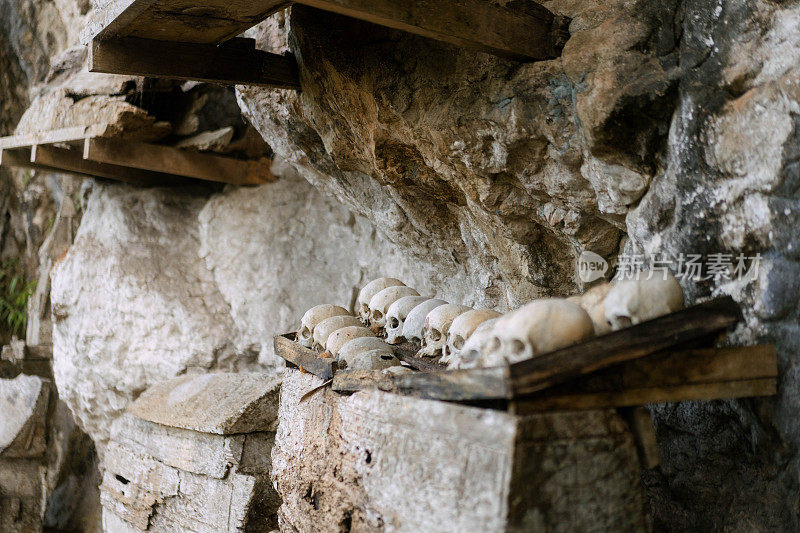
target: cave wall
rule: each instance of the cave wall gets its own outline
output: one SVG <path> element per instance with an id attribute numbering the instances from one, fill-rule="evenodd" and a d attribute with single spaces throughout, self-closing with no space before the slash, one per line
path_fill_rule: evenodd
<path id="1" fill-rule="evenodd" d="M 696 402 L 654 407 L 662 467 L 643 473 L 658 530 L 798 530 L 798 320 L 797 207 L 800 41 L 800 3 L 696 0 L 681 2 L 550 0 L 544 5 L 569 21 L 569 38 L 559 59 L 534 63 L 517 63 L 298 6 L 249 31 L 262 49 L 294 53 L 300 66 L 303 92 L 237 87 L 238 104 L 275 153 L 278 181 L 255 189 L 204 187 L 142 190 L 112 183 L 93 186 L 75 242 L 53 271 L 54 357 L 59 394 L 102 450 L 112 422 L 147 386 L 178 374 L 225 369 L 281 371 L 271 348 L 271 335 L 292 329 L 305 309 L 324 300 L 347 305 L 364 281 L 382 274 L 398 276 L 423 292 L 461 303 L 507 310 L 539 296 L 575 294 L 584 288 L 575 273 L 575 259 L 586 249 L 615 262 L 619 253 L 762 253 L 760 277 L 747 283 L 683 280 L 690 301 L 713 294 L 731 294 L 746 310 L 746 324 L 731 336 L 731 342 L 769 341 L 777 344 L 782 378 L 777 398 L 719 402 Z M 3 129 L 9 131 L 31 96 L 46 96 L 63 81 L 55 76 L 44 89 L 27 90 L 47 75 L 49 57 L 73 45 L 89 6 L 85 1 L 0 1 Z M 25 218 L 46 228 L 47 216 Z"/>

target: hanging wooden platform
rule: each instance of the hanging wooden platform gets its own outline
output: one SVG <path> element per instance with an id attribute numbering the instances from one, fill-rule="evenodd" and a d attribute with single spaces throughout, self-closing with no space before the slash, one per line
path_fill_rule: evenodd
<path id="1" fill-rule="evenodd" d="M 67 173 L 87 177 L 115 180 L 140 185 L 164 185 L 188 183 L 192 180 L 212 181 L 237 185 L 259 185 L 273 180 L 268 159 L 254 161 L 183 150 L 169 146 L 136 142 L 100 136 L 98 132 L 106 131 L 105 125 L 77 127 L 49 131 L 33 134 L 0 138 L 0 166 L 29 168 L 36 170 Z"/>
<path id="2" fill-rule="evenodd" d="M 297 3 L 442 41 L 461 47 L 490 53 L 519 60 L 540 60 L 555 57 L 560 53 L 553 39 L 554 14 L 535 3 L 523 13 L 494 5 L 486 0 L 431 1 L 397 0 L 235 0 L 197 2 L 192 0 L 111 0 L 105 7 L 97 11 L 83 33 L 84 42 L 91 45 L 90 71 L 97 72 L 197 80 L 234 84 L 249 84 L 298 89 L 299 81 L 294 58 L 255 50 L 250 40 L 233 38 L 276 12 Z"/>
<path id="3" fill-rule="evenodd" d="M 428 362 L 416 365 L 418 372 L 393 375 L 377 371 L 339 371 L 333 359 L 326 359 L 294 342 L 292 334 L 275 337 L 276 353 L 292 364 L 331 382 L 333 390 L 346 393 L 373 388 L 424 398 L 460 402 L 503 401 L 518 413 L 542 411 L 636 406 L 654 403 L 775 395 L 777 384 L 777 360 L 774 347 L 769 345 L 728 348 L 712 348 L 716 337 L 742 319 L 734 300 L 726 297 L 697 305 L 557 351 L 504 367 L 449 371 Z M 395 349 L 399 359 L 411 362 L 408 346 Z"/>

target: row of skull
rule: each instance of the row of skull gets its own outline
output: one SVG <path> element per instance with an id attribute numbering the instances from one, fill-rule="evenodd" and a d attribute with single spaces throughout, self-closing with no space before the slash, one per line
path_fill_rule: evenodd
<path id="1" fill-rule="evenodd" d="M 475 309 L 423 296 L 397 279 L 384 277 L 372 281 L 361 289 L 356 303 L 357 317 L 338 305 L 323 304 L 312 308 L 302 317 L 296 340 L 301 344 L 338 359 L 341 366 L 356 369 L 383 369 L 400 365 L 390 345 L 407 341 L 421 346 L 418 355 L 437 356 L 452 369 L 487 367 L 513 363 L 568 346 L 594 336 L 625 327 L 681 309 L 684 303 L 682 288 L 672 275 L 601 283 L 580 296 L 538 299 L 504 315 L 493 310 Z"/>

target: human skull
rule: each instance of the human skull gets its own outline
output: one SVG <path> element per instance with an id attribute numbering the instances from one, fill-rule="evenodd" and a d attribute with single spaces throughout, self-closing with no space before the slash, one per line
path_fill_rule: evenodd
<path id="1" fill-rule="evenodd" d="M 349 368 L 352 363 L 354 358 L 359 355 L 368 351 L 380 351 L 394 358 L 394 353 L 390 345 L 381 339 L 374 337 L 360 337 L 349 341 L 341 347 L 338 352 L 337 357 L 340 362 L 340 368 Z"/>
<path id="2" fill-rule="evenodd" d="M 297 332 L 296 339 L 298 343 L 307 348 L 311 348 L 314 342 L 313 335 L 314 330 L 321 321 L 334 316 L 349 316 L 350 314 L 347 310 L 342 307 L 329 304 L 322 304 L 311 308 L 305 313 L 301 319 L 301 325 Z"/>
<path id="3" fill-rule="evenodd" d="M 386 342 L 393 344 L 397 344 L 403 342 L 403 324 L 408 314 L 416 307 L 426 301 L 432 300 L 430 298 L 422 296 L 404 296 L 391 304 L 387 310 L 385 327 L 386 337 Z"/>
<path id="4" fill-rule="evenodd" d="M 358 318 L 351 316 L 335 316 L 324 320 L 317 324 L 313 335 L 314 339 L 313 348 L 318 351 L 324 351 L 329 335 L 339 329 L 350 326 L 363 326 Z"/>
<path id="5" fill-rule="evenodd" d="M 447 302 L 439 299 L 430 299 L 421 303 L 410 311 L 403 322 L 402 335 L 407 341 L 417 344 L 421 344 L 422 340 L 423 330 L 426 318 L 429 313 L 436 308 L 443 305 L 447 305 Z"/>
<path id="6" fill-rule="evenodd" d="M 350 326 L 338 329 L 329 335 L 326 343 L 325 350 L 330 355 L 335 358 L 337 357 L 341 348 L 348 342 L 354 339 L 362 337 L 374 337 L 374 333 L 369 329 L 362 326 Z"/>
<path id="7" fill-rule="evenodd" d="M 459 352 L 473 333 L 480 325 L 488 320 L 500 317 L 501 313 L 493 310 L 479 309 L 465 312 L 454 319 L 447 333 L 446 343 L 442 349 L 443 355 L 441 363 L 449 363 L 452 357 L 457 356 Z"/>
<path id="8" fill-rule="evenodd" d="M 568 298 L 568 300 L 579 304 L 589 315 L 593 322 L 596 335 L 601 335 L 611 331 L 611 327 L 605 316 L 605 310 L 604 301 L 607 295 L 613 286 L 611 283 L 605 282 L 587 290 L 583 295 Z"/>
<path id="9" fill-rule="evenodd" d="M 616 281 L 603 302 L 605 317 L 614 331 L 680 310 L 684 307 L 684 295 L 678 280 L 670 273 L 664 274 L 652 273 L 651 279 L 646 279 L 649 274 L 641 273 L 639 279 L 625 279 Z"/>
<path id="10" fill-rule="evenodd" d="M 584 309 L 577 304 L 564 299 L 549 298 L 534 301 L 500 318 L 494 325 L 491 337 L 484 349 L 486 360 L 494 365 L 501 362 L 513 363 L 538 356 L 591 338 L 594 334 L 594 326 L 591 319 Z"/>
<path id="11" fill-rule="evenodd" d="M 369 303 L 373 296 L 385 288 L 392 286 L 405 286 L 403 282 L 397 279 L 388 277 L 381 277 L 366 284 L 359 293 L 357 300 L 357 314 L 364 324 L 368 324 L 369 314 Z"/>
<path id="12" fill-rule="evenodd" d="M 419 296 L 419 294 L 415 289 L 405 286 L 392 286 L 382 290 L 373 296 L 369 303 L 369 313 L 368 324 L 376 333 L 383 329 L 386 323 L 388 310 L 389 306 L 400 298 L 407 296 Z"/>
<path id="13" fill-rule="evenodd" d="M 400 361 L 392 354 L 387 354 L 381 350 L 373 350 L 360 353 L 354 357 L 352 362 L 347 369 L 358 370 L 383 370 L 395 366 L 401 365 Z"/>
<path id="14" fill-rule="evenodd" d="M 446 335 L 454 319 L 464 313 L 472 309 L 465 306 L 453 304 L 446 305 L 437 307 L 426 316 L 423 332 L 421 355 L 432 356 L 439 355 L 446 342 Z"/>
<path id="15" fill-rule="evenodd" d="M 479 325 L 469 337 L 462 348 L 457 354 L 453 354 L 449 359 L 448 370 L 461 369 L 468 369 L 487 366 L 499 366 L 497 365 L 487 364 L 484 360 L 484 348 L 493 335 L 493 328 L 499 317 L 490 319 Z"/>

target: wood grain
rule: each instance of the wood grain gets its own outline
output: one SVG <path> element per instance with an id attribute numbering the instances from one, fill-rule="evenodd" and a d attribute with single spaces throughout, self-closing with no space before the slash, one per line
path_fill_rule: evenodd
<path id="1" fill-rule="evenodd" d="M 334 374 L 334 360 L 330 358 L 320 358 L 315 351 L 304 347 L 294 341 L 294 334 L 286 334 L 274 336 L 274 345 L 275 353 L 292 365 L 301 368 L 325 381 L 332 379 Z"/>
<path id="2" fill-rule="evenodd" d="M 91 138 L 85 140 L 83 156 L 86 160 L 130 168 L 170 174 L 196 179 L 240 185 L 259 185 L 274 179 L 269 169 L 269 160 L 255 161 L 248 161 L 215 155 L 187 151 L 168 146 L 158 145 L 104 138 Z"/>
<path id="3" fill-rule="evenodd" d="M 649 355 L 668 348 L 717 333 L 741 320 L 741 312 L 737 304 L 728 296 L 701 304 L 592 339 L 588 341 L 511 365 L 510 369 L 513 397 L 529 395 L 580 376 L 617 364 Z"/>
<path id="4" fill-rule="evenodd" d="M 94 39 L 90 46 L 89 71 L 95 72 L 185 80 L 193 80 L 232 85 L 240 84 L 291 89 L 300 89 L 300 83 L 296 61 L 292 55 L 283 56 L 258 50 L 246 40 L 234 39 L 222 46 L 177 42 L 170 42 L 130 37 L 102 40 Z"/>

